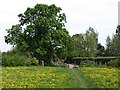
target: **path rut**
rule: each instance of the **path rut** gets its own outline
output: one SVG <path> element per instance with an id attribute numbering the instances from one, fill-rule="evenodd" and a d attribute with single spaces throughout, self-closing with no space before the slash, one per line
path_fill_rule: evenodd
<path id="1" fill-rule="evenodd" d="M 80 70 L 78 70 L 74 68 L 75 69 L 70 69 L 71 74 L 75 76 L 74 77 L 76 78 L 76 83 L 80 82 L 79 83 L 81 88 L 88 88 L 88 84 L 87 83 L 83 78 L 80 72 L 78 71 Z"/>

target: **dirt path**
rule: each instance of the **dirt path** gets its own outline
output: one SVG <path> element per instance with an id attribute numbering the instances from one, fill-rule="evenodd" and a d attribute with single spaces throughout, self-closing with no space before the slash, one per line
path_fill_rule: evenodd
<path id="1" fill-rule="evenodd" d="M 76 77 L 76 82 L 74 82 L 78 84 L 79 82 L 80 87 L 83 88 L 88 88 L 88 84 L 87 83 L 82 77 L 79 71 L 80 70 L 74 69 L 70 69 L 71 74 L 74 75 L 75 79 Z"/>

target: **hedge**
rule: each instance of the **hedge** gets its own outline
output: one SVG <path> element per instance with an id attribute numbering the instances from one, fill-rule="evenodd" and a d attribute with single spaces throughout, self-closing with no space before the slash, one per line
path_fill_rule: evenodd
<path id="1" fill-rule="evenodd" d="M 80 63 L 86 60 L 94 61 L 95 63 L 100 64 L 105 64 L 112 60 L 115 60 L 119 57 L 73 57 L 73 60 L 75 63 L 80 65 Z"/>

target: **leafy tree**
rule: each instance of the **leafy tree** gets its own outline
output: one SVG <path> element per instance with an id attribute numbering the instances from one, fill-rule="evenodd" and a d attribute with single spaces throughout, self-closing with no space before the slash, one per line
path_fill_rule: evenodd
<path id="1" fill-rule="evenodd" d="M 116 35 L 119 35 L 120 37 L 120 25 L 118 25 L 116 31 Z"/>
<path id="2" fill-rule="evenodd" d="M 106 55 L 109 56 L 120 56 L 120 26 L 118 26 L 116 30 L 116 34 L 112 36 L 114 37 L 110 38 L 108 35 L 106 42 L 107 43 L 106 46 L 107 46 L 106 49 Z"/>
<path id="3" fill-rule="evenodd" d="M 112 51 L 111 53 L 112 49 L 111 51 L 112 47 L 112 41 L 109 35 L 106 40 L 106 48 L 105 55 L 107 56 L 111 56 L 112 55 Z"/>
<path id="4" fill-rule="evenodd" d="M 75 49 L 75 56 L 77 56 L 81 57 L 86 56 L 85 53 L 85 40 L 84 39 L 85 35 L 83 34 L 75 34 L 77 35 L 73 35 L 75 48 L 74 51 Z"/>
<path id="5" fill-rule="evenodd" d="M 19 49 L 20 50 L 28 52 L 33 56 L 40 60 L 43 60 L 48 63 L 52 60 L 54 56 L 57 56 L 59 58 L 63 57 L 62 58 L 67 56 L 67 46 L 69 43 L 69 41 L 68 41 L 70 38 L 68 31 L 65 29 L 66 17 L 64 13 L 61 13 L 61 8 L 54 5 L 54 4 L 49 6 L 45 4 L 36 4 L 34 8 L 27 8 L 27 10 L 23 13 L 19 14 L 18 17 L 20 18 L 19 22 L 21 23 L 12 26 L 12 28 L 8 29 L 7 30 L 8 35 L 6 36 L 5 37 L 5 42 L 10 44 L 14 46 L 17 46 Z M 63 54 L 64 55 L 60 55 L 61 51 Z M 40 64 L 40 61 L 39 62 Z"/>
<path id="6" fill-rule="evenodd" d="M 97 50 L 98 37 L 98 33 L 96 32 L 95 31 L 93 28 L 89 27 L 90 28 L 86 31 L 85 35 L 86 33 L 86 41 L 85 39 L 86 45 L 86 52 L 87 56 L 93 57 L 96 56 Z"/>
<path id="7" fill-rule="evenodd" d="M 119 56 L 120 56 L 120 25 L 118 25 L 116 31 L 116 33 L 113 39 L 114 45 L 113 45 L 115 49 L 116 55 Z"/>
<path id="8" fill-rule="evenodd" d="M 90 57 L 96 56 L 97 50 L 98 35 L 94 30 L 94 29 L 90 27 L 89 30 L 87 30 L 85 34 L 79 34 L 73 35 L 74 40 L 75 38 L 75 44 L 74 42 L 75 48 L 75 50 L 76 56 L 83 57 L 87 57 L 85 56 Z"/>
<path id="9" fill-rule="evenodd" d="M 105 54 L 105 50 L 104 46 L 101 45 L 101 43 L 98 43 L 97 46 L 97 56 L 104 56 Z"/>

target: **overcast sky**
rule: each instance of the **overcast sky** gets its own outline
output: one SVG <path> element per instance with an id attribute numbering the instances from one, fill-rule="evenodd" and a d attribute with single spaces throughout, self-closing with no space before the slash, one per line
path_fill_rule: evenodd
<path id="1" fill-rule="evenodd" d="M 120 0 L 1 0 L 0 3 L 0 50 L 3 52 L 11 49 L 11 46 L 6 44 L 4 41 L 4 36 L 7 35 L 6 30 L 7 29 L 12 27 L 10 26 L 17 24 L 19 20 L 20 19 L 16 16 L 19 14 L 24 12 L 27 8 L 28 7 L 32 7 L 36 5 L 38 3 L 47 4 L 49 5 L 54 4 L 57 6 L 61 7 L 63 12 L 66 14 L 67 20 L 66 29 L 69 31 L 70 35 L 73 35 L 77 33 L 85 33 L 85 32 L 89 27 L 93 27 L 99 34 L 99 42 L 103 45 L 105 45 L 106 41 L 106 37 L 109 35 L 112 36 L 115 32 L 118 22 L 118 1 Z"/>

